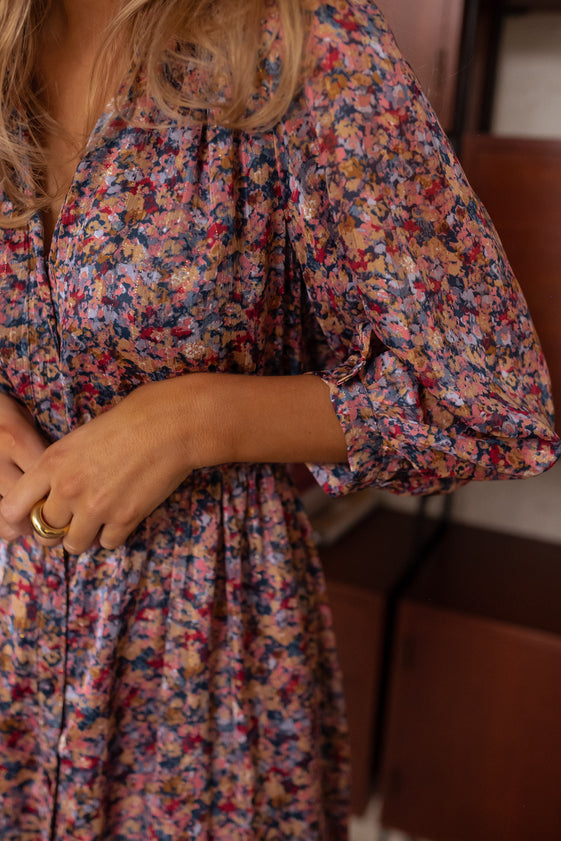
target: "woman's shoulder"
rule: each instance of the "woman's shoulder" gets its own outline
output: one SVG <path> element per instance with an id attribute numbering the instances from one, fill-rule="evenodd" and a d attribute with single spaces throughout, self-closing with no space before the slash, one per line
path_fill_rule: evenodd
<path id="1" fill-rule="evenodd" d="M 394 51 L 395 43 L 384 16 L 376 4 L 370 0 L 303 0 L 303 7 L 309 19 L 309 49 L 321 55 L 326 53 L 326 49 L 348 45 L 367 45 L 371 48 L 376 46 L 383 55 L 385 50 Z"/>
<path id="2" fill-rule="evenodd" d="M 307 95 L 317 104 L 321 101 L 326 103 L 341 95 L 351 96 L 403 86 L 408 88 L 414 81 L 409 65 L 403 59 L 392 32 L 377 5 L 369 0 L 302 0 L 302 6 L 305 11 L 307 31 L 304 48 L 302 82 Z"/>
<path id="3" fill-rule="evenodd" d="M 353 111 L 353 119 L 378 105 L 381 110 L 386 107 L 394 110 L 408 106 L 412 99 L 421 97 L 418 84 L 408 64 L 403 58 L 384 16 L 376 4 L 367 0 L 302 0 L 307 19 L 307 32 L 304 51 L 300 92 L 283 118 L 292 125 L 295 119 L 305 119 L 304 114 L 323 115 L 327 121 L 337 114 L 337 118 L 343 120 L 347 112 Z"/>
<path id="4" fill-rule="evenodd" d="M 353 62 L 360 60 L 361 53 L 371 65 L 373 52 L 380 60 L 400 58 L 394 38 L 384 16 L 375 3 L 370 0 L 299 0 L 304 19 L 305 31 L 303 60 L 304 68 L 309 70 L 314 66 L 329 69 L 339 60 Z M 269 71 L 274 71 L 282 62 L 282 55 L 284 38 L 279 18 L 279 8 L 276 2 L 269 2 L 268 13 L 263 22 L 264 43 L 263 51 L 268 58 Z"/>

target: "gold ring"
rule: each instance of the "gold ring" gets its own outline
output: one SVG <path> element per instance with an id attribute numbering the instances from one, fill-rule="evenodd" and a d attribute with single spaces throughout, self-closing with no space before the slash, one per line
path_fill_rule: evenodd
<path id="1" fill-rule="evenodd" d="M 37 502 L 33 507 L 30 514 L 31 525 L 36 534 L 40 537 L 46 539 L 60 539 L 66 535 L 70 527 L 70 523 L 63 527 L 57 528 L 50 525 L 43 517 L 43 508 L 46 497 Z"/>

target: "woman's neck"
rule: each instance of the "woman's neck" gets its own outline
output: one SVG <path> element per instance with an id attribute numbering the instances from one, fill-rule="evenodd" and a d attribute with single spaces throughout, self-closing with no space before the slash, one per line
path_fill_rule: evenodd
<path id="1" fill-rule="evenodd" d="M 91 123 L 98 115 L 90 112 L 90 91 L 92 72 L 107 29 L 119 6 L 119 0 L 55 0 L 42 34 L 42 41 L 37 76 L 44 101 L 57 126 L 48 131 L 44 138 L 47 156 L 46 187 L 53 198 L 49 208 L 44 212 L 45 246 L 47 251 L 64 194 L 70 183 L 92 127 Z"/>
<path id="2" fill-rule="evenodd" d="M 63 37 L 81 38 L 89 36 L 100 36 L 111 22 L 120 8 L 120 0 L 54 0 L 49 17 L 51 23 Z"/>

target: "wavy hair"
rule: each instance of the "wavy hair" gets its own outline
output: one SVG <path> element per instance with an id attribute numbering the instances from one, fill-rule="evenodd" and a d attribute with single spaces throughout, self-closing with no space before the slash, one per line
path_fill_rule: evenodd
<path id="1" fill-rule="evenodd" d="M 304 0 L 121 0 L 118 13 L 112 22 L 94 66 L 88 95 L 92 129 L 95 116 L 110 94 L 116 72 L 123 62 L 123 47 L 127 51 L 126 64 L 141 87 L 138 93 L 149 93 L 160 110 L 172 118 L 183 119 L 187 109 L 201 117 L 210 111 L 214 120 L 231 128 L 249 131 L 261 130 L 273 125 L 284 113 L 299 87 L 305 28 Z M 14 210 L 9 219 L 0 219 L 0 226 L 23 224 L 33 213 L 47 206 L 51 198 L 45 188 L 46 156 L 43 144 L 47 132 L 56 128 L 37 83 L 36 70 L 42 29 L 48 18 L 52 0 L 0 0 L 0 183 Z M 282 67 L 269 96 L 259 96 L 268 48 L 263 35 L 263 19 L 276 15 L 282 35 Z M 184 84 L 185 79 L 196 80 L 196 84 Z"/>

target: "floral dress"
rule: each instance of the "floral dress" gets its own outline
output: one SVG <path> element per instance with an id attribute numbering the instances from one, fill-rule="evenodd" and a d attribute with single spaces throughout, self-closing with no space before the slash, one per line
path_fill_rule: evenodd
<path id="1" fill-rule="evenodd" d="M 219 371 L 257 376 L 314 373 L 328 381 L 348 446 L 348 464 L 311 466 L 318 480 L 334 495 L 371 485 L 414 494 L 448 491 L 467 480 L 522 477 L 548 469 L 558 455 L 547 372 L 525 304 L 487 216 L 473 194 L 416 82 L 371 0 L 313 0 L 304 85 L 281 121 L 269 131 L 247 134 L 190 118 L 174 123 L 132 86 L 124 112 L 109 108 L 100 120 L 66 198 L 46 260 L 40 220 L 0 233 L 0 343 L 2 388 L 28 408 L 51 441 L 112 406 L 140 384 L 199 371 Z M 28 536 L 0 546 L 0 836 L 3 841 L 338 841 L 346 838 L 348 767 L 342 698 L 324 582 L 305 516 L 283 465 L 230 464 L 196 471 L 115 552 L 97 548 L 77 556 L 43 548 Z M 283 42 L 273 10 L 264 29 L 270 47 L 263 84 L 275 84 Z"/>

